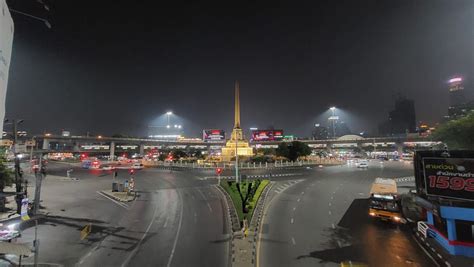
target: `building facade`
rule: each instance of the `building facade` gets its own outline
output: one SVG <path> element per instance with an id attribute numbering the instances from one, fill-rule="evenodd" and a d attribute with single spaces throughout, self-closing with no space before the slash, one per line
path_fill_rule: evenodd
<path id="1" fill-rule="evenodd" d="M 8 7 L 5 0 L 0 0 L 0 126 L 3 130 L 3 124 L 5 113 L 5 104 L 8 81 L 10 63 L 11 59 L 12 46 L 13 42 L 14 28 L 14 24 Z"/>
<path id="2" fill-rule="evenodd" d="M 379 133 L 382 135 L 390 136 L 407 134 L 416 132 L 416 117 L 415 106 L 414 101 L 403 96 L 399 95 L 395 101 L 395 105 L 393 110 L 389 112 L 389 116 L 388 120 L 384 122 L 379 125 Z"/>

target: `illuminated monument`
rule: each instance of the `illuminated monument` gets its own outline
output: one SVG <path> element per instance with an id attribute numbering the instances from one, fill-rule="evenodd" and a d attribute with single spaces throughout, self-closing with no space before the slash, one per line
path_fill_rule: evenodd
<path id="1" fill-rule="evenodd" d="M 222 148 L 222 161 L 231 161 L 234 156 L 235 158 L 236 152 L 238 156 L 253 156 L 253 149 L 249 145 L 249 144 L 243 137 L 243 133 L 242 129 L 240 125 L 240 110 L 239 87 L 239 83 L 240 82 L 236 81 L 235 86 L 235 104 L 234 127 L 232 132 L 231 137 L 227 142 L 225 147 Z"/>

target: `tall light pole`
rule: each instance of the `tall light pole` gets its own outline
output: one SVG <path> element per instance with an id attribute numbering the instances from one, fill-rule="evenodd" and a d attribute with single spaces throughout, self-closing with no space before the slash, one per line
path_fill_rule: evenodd
<path id="1" fill-rule="evenodd" d="M 167 111 L 169 112 L 166 112 L 167 118 L 167 128 L 170 128 L 170 117 L 173 113 L 171 111 Z"/>
<path id="2" fill-rule="evenodd" d="M 336 117 L 335 115 L 336 107 L 331 107 L 330 109 L 332 112 L 332 116 L 330 118 L 332 122 L 333 134 L 333 140 L 335 137 L 335 123 Z"/>

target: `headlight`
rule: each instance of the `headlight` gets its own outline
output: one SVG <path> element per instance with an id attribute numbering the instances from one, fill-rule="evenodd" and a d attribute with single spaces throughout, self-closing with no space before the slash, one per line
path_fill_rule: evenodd
<path id="1" fill-rule="evenodd" d="M 395 216 L 392 218 L 396 221 L 400 221 L 402 219 L 400 217 L 396 216 Z"/>
<path id="2" fill-rule="evenodd" d="M 371 216 L 375 216 L 375 213 L 374 212 L 370 212 L 369 215 Z"/>

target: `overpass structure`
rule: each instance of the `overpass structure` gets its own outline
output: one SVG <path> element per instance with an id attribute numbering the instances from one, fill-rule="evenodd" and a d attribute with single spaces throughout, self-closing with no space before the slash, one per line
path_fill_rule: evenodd
<path id="1" fill-rule="evenodd" d="M 186 149 L 191 148 L 199 150 L 216 150 L 225 146 L 225 141 L 211 142 L 207 142 L 197 139 L 169 140 L 161 140 L 146 138 L 116 138 L 112 137 L 60 136 L 45 135 L 35 137 L 35 149 L 50 152 L 97 153 L 109 153 L 113 156 L 115 153 L 130 152 L 138 153 L 144 155 L 146 151 L 153 149 Z M 395 150 L 401 152 L 403 148 L 428 147 L 440 142 L 433 141 L 429 138 L 416 135 L 412 136 L 408 135 L 400 137 L 383 137 L 365 138 L 355 135 L 347 135 L 336 139 L 314 140 L 297 140 L 309 145 L 312 149 L 324 149 L 330 151 L 334 149 L 352 149 L 357 147 L 362 148 L 372 146 L 379 150 Z M 249 144 L 255 148 L 276 148 L 281 141 L 254 141 Z"/>

